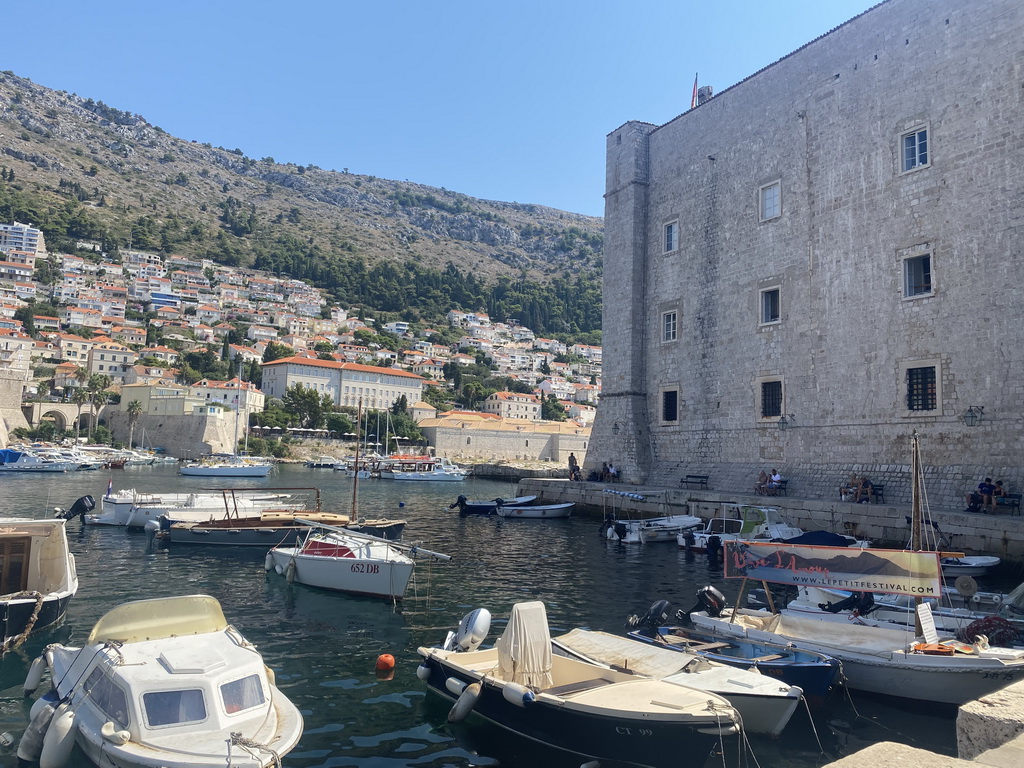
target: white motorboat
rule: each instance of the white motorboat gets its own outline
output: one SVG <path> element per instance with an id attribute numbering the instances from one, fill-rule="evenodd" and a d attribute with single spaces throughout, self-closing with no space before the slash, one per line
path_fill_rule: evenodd
<path id="1" fill-rule="evenodd" d="M 178 472 L 184 476 L 211 477 L 266 477 L 274 467 L 273 462 L 263 459 L 239 456 L 232 454 L 212 454 L 196 462 L 180 465 Z"/>
<path id="2" fill-rule="evenodd" d="M 778 737 L 800 704 L 803 694 L 802 689 L 782 682 L 755 669 L 741 669 L 716 662 L 681 649 L 660 648 L 631 638 L 582 629 L 575 629 L 552 639 L 555 651 L 639 675 L 703 690 L 724 697 L 740 714 L 745 732 Z"/>
<path id="3" fill-rule="evenodd" d="M 941 529 L 937 521 L 932 520 L 928 510 L 923 508 L 921 532 L 923 549 L 943 551 L 940 561 L 943 574 L 953 580 L 961 576 L 984 576 L 1002 562 L 1000 557 L 988 555 L 962 555 L 958 557 L 948 553 L 955 548 L 948 537 Z M 912 526 L 912 516 L 906 518 L 908 526 Z"/>
<path id="4" fill-rule="evenodd" d="M 322 455 L 309 460 L 304 463 L 304 466 L 308 468 L 321 469 L 334 469 L 339 462 L 339 460 L 334 457 L 326 455 Z"/>
<path id="5" fill-rule="evenodd" d="M 69 550 L 64 519 L 34 520 L 16 518 L 0 520 L 0 658 L 10 649 L 17 646 L 31 633 L 57 623 L 65 614 L 68 604 L 77 591 L 78 583 L 74 557 Z"/>
<path id="6" fill-rule="evenodd" d="M 82 648 L 51 644 L 32 667 L 25 685 L 27 693 L 37 686 L 45 663 L 55 684 L 54 698 L 44 697 L 33 706 L 31 722 L 19 746 L 18 757 L 48 765 L 64 765 L 75 742 L 94 764 L 111 768 L 262 768 L 275 764 L 296 746 L 304 728 L 300 712 L 274 684 L 273 675 L 254 646 L 226 621 L 218 601 L 209 596 L 195 595 L 128 602 L 110 611 L 96 623 Z"/>
<path id="7" fill-rule="evenodd" d="M 644 543 L 675 542 L 679 534 L 702 527 L 704 523 L 701 518 L 690 515 L 672 515 L 645 519 L 617 519 L 611 516 L 607 517 L 601 527 L 608 539 L 625 543 Z"/>
<path id="8" fill-rule="evenodd" d="M 817 531 L 809 533 L 803 529 L 791 525 L 781 514 L 777 507 L 766 506 L 722 504 L 722 515 L 709 520 L 703 530 L 692 529 L 681 532 L 676 538 L 679 547 L 696 552 L 708 551 L 709 542 L 713 550 L 722 547 L 726 541 L 786 541 L 808 536 L 827 536 L 835 540 L 830 545 L 861 547 L 871 546 L 869 541 L 857 540 L 850 536 Z"/>
<path id="9" fill-rule="evenodd" d="M 390 473 L 383 473 L 380 477 L 385 477 L 389 474 L 392 479 L 406 481 L 461 482 L 466 478 L 466 470 L 454 464 L 447 457 L 438 457 L 427 461 L 401 462 L 393 466 Z"/>
<path id="10" fill-rule="evenodd" d="M 423 660 L 416 673 L 432 692 L 454 703 L 447 719 L 455 723 L 469 716 L 482 718 L 517 735 L 577 755 L 577 762 L 639 766 L 662 766 L 672 756 L 694 756 L 700 763 L 723 735 L 739 732 L 739 715 L 724 697 L 686 686 L 639 676 L 579 659 L 553 654 L 544 603 L 533 602 L 514 605 L 507 626 L 493 648 L 479 649 L 489 630 L 490 614 L 481 608 L 464 617 L 457 633 L 451 632 L 442 648 L 418 648 Z"/>
<path id="11" fill-rule="evenodd" d="M 448 556 L 418 547 L 405 545 L 342 528 L 300 519 L 311 527 L 302 541 L 294 546 L 277 546 L 270 550 L 265 561 L 265 568 L 285 576 L 289 581 L 336 591 L 400 600 L 404 595 L 415 565 L 412 555 L 422 554 L 439 559 L 450 559 Z"/>
<path id="12" fill-rule="evenodd" d="M 65 472 L 78 470 L 78 462 L 69 460 L 56 460 L 48 459 L 26 452 L 10 449 L 0 449 L 0 472 Z"/>
<path id="13" fill-rule="evenodd" d="M 496 506 L 495 513 L 499 516 L 506 519 L 562 519 L 570 517 L 575 502 L 546 505 L 509 506 L 502 504 Z"/>
<path id="14" fill-rule="evenodd" d="M 274 489 L 228 489 L 218 492 L 196 493 L 152 493 L 128 489 L 114 491 L 109 483 L 107 492 L 101 499 L 100 513 L 83 515 L 83 522 L 90 524 L 144 528 L 147 523 L 166 515 L 180 521 L 199 522 L 221 517 L 227 514 L 248 517 L 258 517 L 266 510 L 275 508 L 300 509 L 305 507 L 306 500 L 292 495 L 291 491 L 307 491 L 312 489 L 279 489 L 281 493 L 274 493 Z"/>

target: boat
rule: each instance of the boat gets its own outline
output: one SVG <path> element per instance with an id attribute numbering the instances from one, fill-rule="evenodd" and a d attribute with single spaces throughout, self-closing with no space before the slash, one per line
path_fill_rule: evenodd
<path id="1" fill-rule="evenodd" d="M 55 460 L 43 458 L 28 452 L 8 448 L 0 450 L 0 472 L 65 472 L 77 470 L 80 462 L 68 460 Z"/>
<path id="2" fill-rule="evenodd" d="M 276 546 L 269 551 L 265 563 L 266 569 L 285 576 L 290 581 L 340 592 L 402 600 L 416 563 L 411 555 L 423 554 L 437 559 L 450 560 L 448 556 L 418 547 L 405 545 L 339 527 L 299 519 L 310 527 L 301 541 L 294 546 Z"/>
<path id="3" fill-rule="evenodd" d="M 480 649 L 489 629 L 490 613 L 479 608 L 462 619 L 458 632 L 450 632 L 443 646 L 417 649 L 423 660 L 416 673 L 432 693 L 454 703 L 447 718 L 455 723 L 468 717 L 481 718 L 520 736 L 573 755 L 578 760 L 646 767 L 663 766 L 667 760 L 684 754 L 699 764 L 724 735 L 740 732 L 739 715 L 723 697 L 689 687 L 637 675 L 553 653 L 544 604 L 540 601 L 514 604 L 506 628 L 492 648 Z"/>
<path id="4" fill-rule="evenodd" d="M 852 689 L 916 700 L 959 705 L 991 693 L 1024 678 L 1024 649 L 991 645 L 984 636 L 957 638 L 938 632 L 929 605 L 918 600 L 915 605 L 915 626 L 866 626 L 782 613 L 770 613 L 741 608 L 725 608 L 725 599 L 716 589 L 705 588 L 705 610 L 691 612 L 691 619 L 698 628 L 718 635 L 793 644 L 797 648 L 822 652 L 840 659 L 847 685 Z M 911 550 L 907 551 L 864 548 L 852 551 L 840 548 L 757 542 L 729 542 L 724 560 L 726 578 L 760 579 L 779 583 L 820 587 L 841 584 L 861 593 L 888 592 L 918 597 L 941 596 L 940 552 L 922 549 L 923 477 L 919 439 L 916 431 L 911 438 L 912 522 Z"/>
<path id="5" fill-rule="evenodd" d="M 226 489 L 218 492 L 183 494 L 138 494 L 127 515 L 125 524 L 129 528 L 145 528 L 147 524 L 165 516 L 177 521 L 201 522 L 229 515 L 240 517 L 257 517 L 269 509 L 284 509 L 299 510 L 307 508 L 305 499 L 293 495 L 293 491 L 309 489 L 267 489 L 263 492 L 252 489 Z"/>
<path id="6" fill-rule="evenodd" d="M 685 686 L 721 696 L 727 700 L 739 714 L 745 733 L 777 738 L 793 716 L 803 697 L 803 690 L 754 670 L 719 663 L 681 648 L 672 649 L 660 648 L 651 643 L 598 631 L 577 628 L 551 639 L 555 653 L 561 653 L 596 664 L 673 684 Z"/>
<path id="7" fill-rule="evenodd" d="M 1001 558 L 995 556 L 983 555 L 974 556 L 948 552 L 952 547 L 948 536 L 941 531 L 937 521 L 932 520 L 928 512 L 924 511 L 925 518 L 922 527 L 923 544 L 925 548 L 943 552 L 940 559 L 943 574 L 954 579 L 960 576 L 984 576 L 1001 563 Z M 913 526 L 912 517 L 905 517 L 908 526 Z"/>
<path id="8" fill-rule="evenodd" d="M 21 643 L 32 633 L 53 625 L 62 620 L 70 601 L 77 591 L 78 583 L 74 557 L 70 552 L 63 518 L 36 520 L 15 518 L 0 520 L 0 631 L 0 657 Z"/>
<path id="9" fill-rule="evenodd" d="M 702 530 L 691 529 L 681 532 L 676 538 L 679 547 L 694 552 L 716 551 L 728 541 L 793 541 L 810 543 L 809 539 L 828 538 L 828 546 L 870 547 L 870 542 L 849 536 L 822 531 L 808 531 L 791 525 L 781 514 L 777 507 L 767 506 L 723 504 L 721 516 L 710 519 Z"/>
<path id="10" fill-rule="evenodd" d="M 575 502 L 544 505 L 510 506 L 503 504 L 496 506 L 496 514 L 505 519 L 562 519 L 570 517 Z"/>
<path id="11" fill-rule="evenodd" d="M 349 516 L 335 513 L 316 513 L 309 510 L 300 511 L 286 510 L 267 510 L 255 517 L 223 516 L 215 519 L 200 521 L 175 520 L 167 515 L 162 515 L 158 520 L 147 522 L 146 530 L 153 532 L 157 538 L 176 544 L 222 545 L 270 547 L 294 545 L 300 536 L 309 530 L 305 522 L 299 522 L 299 514 L 305 515 L 308 520 L 345 527 L 349 522 Z"/>
<path id="12" fill-rule="evenodd" d="M 334 457 L 325 455 L 316 457 L 305 462 L 304 466 L 308 468 L 321 469 L 334 469 L 339 462 L 339 460 Z"/>
<path id="13" fill-rule="evenodd" d="M 625 543 L 644 543 L 675 542 L 680 534 L 703 526 L 704 522 L 701 518 L 690 515 L 672 515 L 645 519 L 622 519 L 607 515 L 600 529 L 608 539 Z"/>
<path id="14" fill-rule="evenodd" d="M 393 466 L 390 475 L 393 480 L 410 481 L 461 482 L 466 478 L 466 470 L 454 464 L 446 457 L 440 457 L 425 461 L 403 462 Z"/>
<path id="15" fill-rule="evenodd" d="M 498 504 L 513 506 L 522 506 L 529 505 L 537 499 L 537 495 L 527 495 L 515 497 L 507 500 L 500 498 L 489 500 L 469 500 L 463 495 L 459 495 L 455 501 L 447 509 L 459 508 L 459 516 L 480 515 L 495 515 Z"/>
<path id="16" fill-rule="evenodd" d="M 227 622 L 217 600 L 204 594 L 127 602 L 111 610 L 97 622 L 81 648 L 52 644 L 33 664 L 25 684 L 27 694 L 36 688 L 45 665 L 56 688 L 33 705 L 32 719 L 19 745 L 18 757 L 54 766 L 65 764 L 75 743 L 95 765 L 122 768 L 262 768 L 276 764 L 297 745 L 304 729 L 300 712 L 274 684 L 273 675 L 254 646 Z"/>
<path id="17" fill-rule="evenodd" d="M 274 467 L 273 463 L 267 460 L 240 456 L 233 454 L 212 454 L 192 463 L 184 464 L 179 467 L 178 474 L 185 476 L 214 477 L 266 477 Z"/>
<path id="18" fill-rule="evenodd" d="M 838 682 L 840 667 L 839 660 L 825 654 L 797 649 L 789 645 L 764 642 L 754 642 L 739 638 L 731 638 L 727 641 L 696 629 L 665 623 L 669 618 L 670 606 L 667 600 L 654 602 L 644 617 L 630 616 L 628 624 L 632 628 L 627 633 L 627 637 L 664 648 L 695 654 L 711 661 L 745 670 L 755 670 L 769 677 L 800 688 L 809 702 L 817 706 L 824 702 L 833 686 Z M 689 622 L 688 613 L 677 612 L 676 616 Z"/>

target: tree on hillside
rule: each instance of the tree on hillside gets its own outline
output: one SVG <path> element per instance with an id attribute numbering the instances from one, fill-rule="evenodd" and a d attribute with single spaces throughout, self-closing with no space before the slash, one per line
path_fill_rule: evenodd
<path id="1" fill-rule="evenodd" d="M 284 408 L 296 416 L 300 426 L 309 429 L 322 429 L 326 421 L 326 415 L 332 407 L 332 399 L 328 394 L 321 395 L 311 388 L 307 388 L 299 384 L 287 388 L 283 400 Z"/>
<path id="2" fill-rule="evenodd" d="M 112 382 L 111 376 L 100 374 L 94 374 L 88 377 L 87 387 L 90 397 L 92 416 L 90 423 L 89 440 L 92 441 L 99 412 L 103 405 L 109 401 L 110 393 L 108 390 Z"/>
<path id="3" fill-rule="evenodd" d="M 542 401 L 541 408 L 541 418 L 548 421 L 567 421 L 567 415 L 562 404 L 555 394 L 550 394 Z"/>
<path id="4" fill-rule="evenodd" d="M 132 400 L 127 407 L 127 411 L 129 430 L 129 449 L 134 448 L 134 434 L 135 428 L 142 414 L 143 408 L 141 401 L 137 400 Z"/>
<path id="5" fill-rule="evenodd" d="M 278 342 L 271 341 L 267 346 L 264 352 L 263 360 L 264 364 L 275 360 L 293 356 L 295 353 L 291 347 Z"/>

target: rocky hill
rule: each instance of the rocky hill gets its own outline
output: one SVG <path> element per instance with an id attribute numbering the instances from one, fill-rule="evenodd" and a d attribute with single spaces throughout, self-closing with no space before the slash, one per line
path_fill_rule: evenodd
<path id="1" fill-rule="evenodd" d="M 100 240 L 107 249 L 130 248 L 209 258 L 226 263 L 306 276 L 308 269 L 294 269 L 303 258 L 325 261 L 363 259 L 369 266 L 387 261 L 441 270 L 448 262 L 487 281 L 506 276 L 542 282 L 572 274 L 595 276 L 601 270 L 602 220 L 535 205 L 481 200 L 443 189 L 306 166 L 276 163 L 273 158 L 251 159 L 240 150 L 215 147 L 173 137 L 141 116 L 84 97 L 43 87 L 9 72 L 0 73 L 0 163 L 8 193 L 18 193 L 18 205 L 9 205 L 0 214 L 36 214 L 32 222 L 59 246 L 72 247 L 77 240 Z"/>

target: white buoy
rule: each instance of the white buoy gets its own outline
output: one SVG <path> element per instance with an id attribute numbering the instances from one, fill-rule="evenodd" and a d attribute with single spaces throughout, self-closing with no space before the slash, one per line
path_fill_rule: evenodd
<path id="1" fill-rule="evenodd" d="M 474 707 L 482 691 L 481 683 L 477 682 L 466 686 L 464 690 L 450 711 L 447 718 L 449 722 L 454 723 L 462 721 Z"/>
<path id="2" fill-rule="evenodd" d="M 60 705 L 55 712 L 44 737 L 39 763 L 40 768 L 63 768 L 69 760 L 72 748 L 74 744 L 76 731 L 74 711 L 66 701 Z"/>
<path id="3" fill-rule="evenodd" d="M 38 687 L 42 678 L 46 665 L 45 656 L 41 655 L 34 659 L 25 680 L 23 687 L 25 696 L 31 695 Z"/>
<path id="4" fill-rule="evenodd" d="M 450 677 L 446 679 L 445 686 L 448 691 L 457 696 L 461 695 L 467 686 L 467 684 L 459 679 Z"/>
<path id="5" fill-rule="evenodd" d="M 265 559 L 265 570 L 268 571 L 272 570 L 274 566 L 274 561 L 272 553 L 268 552 Z"/>
<path id="6" fill-rule="evenodd" d="M 275 572 L 279 575 L 283 575 L 284 571 L 284 570 L 281 565 L 276 565 L 275 568 Z"/>
<path id="7" fill-rule="evenodd" d="M 513 683 L 506 683 L 502 691 L 503 696 L 508 702 L 520 707 L 525 707 L 529 704 L 533 703 L 536 699 L 534 692 L 521 684 Z"/>
<path id="8" fill-rule="evenodd" d="M 424 681 L 428 679 L 430 676 L 431 671 L 429 666 L 425 664 L 420 664 L 417 668 L 416 672 L 417 678 Z"/>

